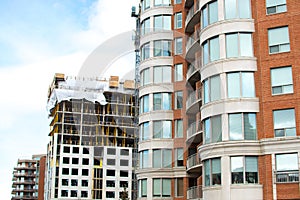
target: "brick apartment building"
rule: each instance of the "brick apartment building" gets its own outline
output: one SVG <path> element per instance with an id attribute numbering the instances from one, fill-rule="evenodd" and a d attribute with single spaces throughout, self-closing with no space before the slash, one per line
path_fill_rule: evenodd
<path id="1" fill-rule="evenodd" d="M 139 89 L 140 96 L 140 114 L 139 118 L 140 134 L 139 148 L 140 162 L 137 177 L 139 184 L 139 199 L 203 199 L 207 200 L 274 199 L 300 199 L 299 172 L 300 139 L 299 80 L 300 71 L 299 64 L 300 13 L 298 9 L 300 5 L 299 0 L 142 0 L 139 18 L 141 29 L 140 47 L 141 57 L 140 69 L 141 85 Z"/>

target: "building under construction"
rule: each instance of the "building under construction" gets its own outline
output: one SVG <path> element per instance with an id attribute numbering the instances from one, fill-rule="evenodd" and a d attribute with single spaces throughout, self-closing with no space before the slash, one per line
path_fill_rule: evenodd
<path id="1" fill-rule="evenodd" d="M 49 88 L 48 103 L 49 116 L 51 120 L 49 137 L 50 141 L 48 145 L 47 160 L 47 171 L 45 189 L 45 199 L 119 199 L 122 195 L 125 188 L 128 193 L 128 198 L 132 199 L 134 170 L 133 152 L 136 142 L 135 131 L 135 116 L 136 112 L 134 90 L 134 81 L 129 80 L 123 81 L 119 81 L 119 77 L 115 76 L 111 76 L 109 80 L 94 78 L 67 77 L 63 74 L 55 74 L 54 80 Z"/>

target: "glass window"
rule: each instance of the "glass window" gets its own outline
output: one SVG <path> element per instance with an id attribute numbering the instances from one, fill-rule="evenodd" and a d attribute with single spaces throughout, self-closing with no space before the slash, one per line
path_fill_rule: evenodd
<path id="1" fill-rule="evenodd" d="M 290 51 L 289 32 L 287 25 L 286 27 L 282 27 L 276 28 L 268 29 L 268 37 L 269 49 L 269 53 L 275 53 L 288 52 Z"/>
<path id="2" fill-rule="evenodd" d="M 181 4 L 182 2 L 182 0 L 175 0 L 175 4 Z"/>
<path id="3" fill-rule="evenodd" d="M 172 136 L 172 125 L 171 121 L 154 121 L 153 124 L 153 134 L 154 132 L 153 138 L 171 138 Z"/>
<path id="4" fill-rule="evenodd" d="M 61 190 L 61 196 L 64 197 L 68 197 L 68 190 Z"/>
<path id="5" fill-rule="evenodd" d="M 205 65 L 209 63 L 219 59 L 220 57 L 219 37 L 215 37 L 215 38 L 210 39 L 203 43 L 202 47 L 203 49 L 203 64 Z"/>
<path id="6" fill-rule="evenodd" d="M 271 69 L 271 77 L 272 93 L 273 95 L 280 94 L 284 94 L 293 93 L 293 86 L 292 71 L 292 67 L 282 67 L 278 68 L 275 68 Z"/>
<path id="7" fill-rule="evenodd" d="M 174 47 L 174 51 L 175 55 L 178 55 L 183 53 L 182 42 L 182 38 L 181 37 L 179 38 L 175 38 L 174 43 L 175 43 Z"/>
<path id="8" fill-rule="evenodd" d="M 251 13 L 250 0 L 225 0 L 225 19 L 243 18 L 251 18 Z"/>
<path id="9" fill-rule="evenodd" d="M 168 168 L 172 167 L 172 150 L 170 149 L 154 149 L 153 152 L 153 168 Z"/>
<path id="10" fill-rule="evenodd" d="M 228 98 L 232 98 L 249 97 L 255 97 L 255 92 L 254 73 L 252 72 L 235 72 L 233 73 L 228 73 L 227 76 L 227 84 Z"/>
<path id="11" fill-rule="evenodd" d="M 266 0 L 267 15 L 268 14 L 272 14 L 285 12 L 287 11 L 286 0 Z"/>
<path id="12" fill-rule="evenodd" d="M 142 0 L 141 7 L 142 7 L 142 11 L 143 11 L 150 8 L 150 1 L 152 0 Z"/>
<path id="13" fill-rule="evenodd" d="M 171 94 L 169 93 L 157 93 L 153 94 L 153 110 L 170 110 L 172 108 L 171 99 Z"/>
<path id="14" fill-rule="evenodd" d="M 176 91 L 175 94 L 175 109 L 182 109 L 183 103 L 183 92 L 181 91 Z"/>
<path id="15" fill-rule="evenodd" d="M 183 178 L 176 178 L 175 181 L 176 182 L 175 185 L 175 195 L 176 197 L 180 197 L 184 196 L 184 191 Z"/>
<path id="16" fill-rule="evenodd" d="M 202 28 L 204 28 L 210 24 L 214 23 L 218 21 L 218 5 L 217 1 L 216 1 L 209 3 L 204 6 L 201 11 L 202 13 L 201 17 L 202 23 Z"/>
<path id="17" fill-rule="evenodd" d="M 277 110 L 273 111 L 274 128 L 275 136 L 276 137 L 295 136 L 296 136 L 296 130 L 295 117 L 295 113 L 294 109 L 286 109 L 282 110 Z"/>
<path id="18" fill-rule="evenodd" d="M 221 185 L 221 162 L 220 158 L 214 158 L 216 159 L 205 160 L 204 163 L 204 168 L 205 182 L 205 186 L 220 185 Z"/>
<path id="19" fill-rule="evenodd" d="M 154 31 L 171 30 L 171 15 L 157 15 L 159 16 L 154 16 Z"/>
<path id="20" fill-rule="evenodd" d="M 204 128 L 205 142 L 206 144 L 211 143 L 220 142 L 222 139 L 222 129 L 221 116 L 213 116 L 215 117 L 211 117 L 204 120 Z"/>
<path id="21" fill-rule="evenodd" d="M 231 179 L 232 179 L 231 183 L 234 184 L 257 184 L 258 182 L 258 164 L 257 157 L 248 156 L 244 157 L 240 156 L 242 157 L 231 157 Z"/>
<path id="22" fill-rule="evenodd" d="M 204 103 L 207 103 L 211 101 L 215 101 L 220 99 L 221 98 L 220 77 L 219 75 L 208 78 L 209 79 L 204 80 L 203 84 L 204 86 Z"/>
<path id="23" fill-rule="evenodd" d="M 139 153 L 140 157 L 140 166 L 139 166 L 141 169 L 150 167 L 149 164 L 149 151 L 147 150 L 143 150 L 145 151 L 142 151 Z"/>
<path id="24" fill-rule="evenodd" d="M 154 79 L 154 83 L 171 83 L 172 79 L 171 81 L 171 66 L 155 66 L 154 69 L 154 76 L 153 74 Z"/>
<path id="25" fill-rule="evenodd" d="M 158 41 L 154 41 L 154 57 L 161 56 L 171 56 L 171 41 L 163 40 L 156 40 Z"/>
<path id="26" fill-rule="evenodd" d="M 154 180 L 153 178 L 153 197 L 171 197 L 171 179 L 159 179 L 155 178 Z"/>
<path id="27" fill-rule="evenodd" d="M 247 56 L 251 57 L 253 56 L 253 52 L 252 37 L 251 33 L 232 33 L 230 34 L 226 34 L 226 52 L 227 58 L 243 56 Z"/>
<path id="28" fill-rule="evenodd" d="M 154 0 L 154 6 L 170 6 L 171 4 L 171 0 Z"/>
<path id="29" fill-rule="evenodd" d="M 176 150 L 175 148 L 175 152 L 176 160 L 175 165 L 176 167 L 183 166 L 183 148 L 177 148 Z"/>
<path id="30" fill-rule="evenodd" d="M 175 75 L 174 73 L 175 79 L 174 77 L 175 81 L 182 81 L 183 79 L 183 64 L 175 64 Z"/>
<path id="31" fill-rule="evenodd" d="M 229 114 L 229 134 L 230 140 L 255 140 L 256 138 L 256 114 L 254 113 L 238 113 L 234 114 Z"/>
<path id="32" fill-rule="evenodd" d="M 175 12 L 174 23 L 174 27 L 175 29 L 179 29 L 182 28 L 182 13 L 180 12 L 176 13 Z"/>
<path id="33" fill-rule="evenodd" d="M 141 60 L 144 60 L 150 58 L 150 45 L 151 44 L 148 43 L 144 44 L 141 48 Z"/>
<path id="34" fill-rule="evenodd" d="M 142 141 L 150 139 L 150 133 L 149 126 L 149 122 L 144 122 L 146 123 L 142 123 L 140 126 L 140 140 Z"/>
<path id="35" fill-rule="evenodd" d="M 149 68 L 145 69 L 141 72 L 141 86 L 143 86 L 151 83 L 150 80 L 150 75 Z"/>
<path id="36" fill-rule="evenodd" d="M 144 35 L 150 32 L 150 18 L 148 18 L 144 20 L 141 24 L 141 34 Z"/>
<path id="37" fill-rule="evenodd" d="M 141 179 L 143 180 L 139 180 L 139 189 L 140 187 L 139 192 L 139 197 L 147 197 L 147 179 Z"/>
<path id="38" fill-rule="evenodd" d="M 182 138 L 183 136 L 183 120 L 181 119 L 177 120 L 175 120 L 175 137 L 178 138 Z"/>
<path id="39" fill-rule="evenodd" d="M 279 154 L 275 155 L 276 163 L 276 181 L 279 182 L 299 182 L 299 175 L 298 158 L 298 154 L 296 153 L 292 153 L 290 154 Z"/>
<path id="40" fill-rule="evenodd" d="M 141 97 L 140 102 L 140 113 L 150 112 L 149 111 L 149 95 L 145 95 Z"/>

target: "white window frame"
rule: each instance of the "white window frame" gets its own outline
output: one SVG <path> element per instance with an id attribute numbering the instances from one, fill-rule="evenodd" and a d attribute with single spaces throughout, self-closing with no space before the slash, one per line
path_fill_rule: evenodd
<path id="1" fill-rule="evenodd" d="M 271 71 L 271 81 L 272 95 L 276 95 L 289 94 L 294 93 L 293 84 L 293 78 L 292 67 L 290 66 L 285 66 L 287 67 L 282 67 L 272 68 Z M 289 78 L 291 79 L 286 82 L 281 84 L 275 82 L 279 79 L 283 77 L 291 77 Z M 278 93 L 273 91 L 276 88 L 281 88 L 281 92 Z M 289 70 L 288 75 L 286 73 L 285 75 L 285 70 Z M 287 89 L 288 90 L 284 91 L 286 87 Z M 277 76 L 279 77 L 276 77 Z"/>

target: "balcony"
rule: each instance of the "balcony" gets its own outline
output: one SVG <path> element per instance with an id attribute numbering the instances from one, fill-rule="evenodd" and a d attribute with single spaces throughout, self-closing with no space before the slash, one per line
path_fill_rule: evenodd
<path id="1" fill-rule="evenodd" d="M 287 171 L 279 172 L 275 172 L 276 178 L 276 183 L 299 183 L 299 171 L 297 170 L 293 171 Z"/>
<path id="2" fill-rule="evenodd" d="M 197 176 L 200 176 L 202 173 L 202 163 L 201 163 L 199 158 L 198 158 L 197 154 L 192 154 L 194 155 L 189 156 L 187 160 L 187 172 L 191 174 L 197 174 Z"/>
<path id="3" fill-rule="evenodd" d="M 195 60 L 195 53 L 200 51 L 200 28 L 199 28 L 194 31 L 194 32 L 191 36 L 187 38 L 186 49 L 186 53 L 185 57 L 187 60 L 187 61 L 191 62 Z"/>
<path id="4" fill-rule="evenodd" d="M 198 200 L 203 198 L 202 187 L 200 184 L 200 186 L 196 186 L 188 188 L 187 193 L 187 199 L 190 200 L 196 200 L 196 199 Z"/>
<path id="5" fill-rule="evenodd" d="M 199 89 L 195 91 L 191 92 L 187 99 L 186 106 L 186 114 L 195 114 L 199 112 L 200 112 L 201 102 L 201 90 Z"/>
<path id="6" fill-rule="evenodd" d="M 193 87 L 194 86 L 196 82 L 200 81 L 200 63 L 197 59 L 195 62 L 191 63 L 188 67 L 187 73 L 186 76 L 187 77 L 186 80 L 187 80 L 186 84 L 188 84 Z"/>
<path id="7" fill-rule="evenodd" d="M 203 131 L 201 123 L 201 121 L 198 121 L 193 123 L 188 127 L 187 132 L 187 138 L 186 143 L 189 144 L 193 143 L 198 144 L 200 144 L 202 141 L 202 137 Z"/>
<path id="8" fill-rule="evenodd" d="M 197 0 L 196 4 L 193 5 L 189 10 L 187 14 L 186 20 L 185 23 L 186 24 L 185 31 L 186 33 L 190 33 L 194 32 L 194 26 L 199 23 L 200 23 L 200 13 L 199 4 L 199 0 Z"/>

